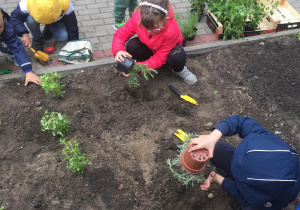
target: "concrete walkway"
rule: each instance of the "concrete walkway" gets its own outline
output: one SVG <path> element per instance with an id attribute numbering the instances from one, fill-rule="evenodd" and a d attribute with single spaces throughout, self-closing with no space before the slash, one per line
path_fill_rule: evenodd
<path id="1" fill-rule="evenodd" d="M 44 66 L 37 62 L 33 56 L 32 52 L 28 50 L 28 54 L 30 57 L 33 67 L 33 71 L 37 74 L 41 75 L 45 73 L 54 71 L 64 73 L 71 71 L 78 71 L 87 68 L 94 68 L 100 65 L 109 64 L 113 64 L 114 62 L 111 51 L 111 47 L 112 37 L 115 31 L 112 27 L 114 23 L 113 12 L 114 0 L 72 0 L 77 17 L 80 35 L 80 39 L 90 40 L 92 44 L 94 53 L 94 61 L 92 62 L 74 65 L 63 65 L 57 58 L 58 51 L 67 43 L 61 42 L 56 44 L 54 53 L 49 56 L 52 60 L 52 65 Z M 194 41 L 187 42 L 185 49 L 188 54 L 197 54 L 207 52 L 216 49 L 243 42 L 260 39 L 264 39 L 269 37 L 298 32 L 300 29 L 256 36 L 237 40 L 221 41 L 216 39 L 214 35 L 206 23 L 206 13 L 207 9 L 206 7 L 204 15 L 198 25 L 198 32 Z M 7 60 L 6 55 L 0 53 L 0 70 L 5 67 L 11 71 L 11 74 L 1 75 L 0 77 L 0 81 L 15 78 L 23 78 L 25 73 L 18 67 L 13 65 L 11 61 Z M 190 11 L 190 4 L 188 0 L 170 0 L 175 14 L 180 14 L 187 15 Z M 9 14 L 17 7 L 19 0 L 0 0 L 2 8 Z M 289 3 L 300 13 L 300 0 L 288 0 Z M 51 45 L 52 39 L 46 43 L 44 47 L 47 47 Z"/>

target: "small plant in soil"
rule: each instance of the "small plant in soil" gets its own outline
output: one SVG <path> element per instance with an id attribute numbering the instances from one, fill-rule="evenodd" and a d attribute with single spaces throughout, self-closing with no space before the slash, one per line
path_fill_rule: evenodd
<path id="1" fill-rule="evenodd" d="M 0 210 L 4 210 L 6 208 L 2 205 L 0 208 Z"/>
<path id="2" fill-rule="evenodd" d="M 297 37 L 300 41 L 300 32 L 296 33 L 293 35 L 297 36 Z"/>
<path id="3" fill-rule="evenodd" d="M 40 77 L 40 84 L 45 91 L 46 94 L 51 93 L 49 92 L 53 93 L 53 96 L 56 97 L 63 97 L 63 95 L 66 91 L 63 90 L 63 89 L 65 86 L 65 84 L 63 84 L 60 82 L 61 76 L 56 72 L 50 72 L 52 73 L 47 73 Z"/>
<path id="4" fill-rule="evenodd" d="M 63 157 L 70 162 L 67 165 L 68 171 L 73 168 L 73 172 L 77 174 L 82 176 L 83 174 L 85 165 L 92 165 L 92 162 L 87 158 L 85 153 L 81 153 L 81 149 L 79 147 L 79 142 L 78 144 L 77 140 L 72 140 L 66 141 L 66 139 L 61 139 L 59 143 L 65 146 L 63 149 L 61 154 L 65 156 Z"/>
<path id="5" fill-rule="evenodd" d="M 192 138 L 195 138 L 199 136 L 200 135 L 194 134 L 188 134 L 188 136 L 185 140 L 183 144 L 179 145 L 178 144 L 179 149 L 179 153 L 176 158 L 172 159 L 167 159 L 166 162 L 169 167 L 169 168 L 173 175 L 173 177 L 177 178 L 183 185 L 189 185 L 189 184 L 193 186 L 195 182 L 196 183 L 203 183 L 204 179 L 204 177 L 202 173 L 196 174 L 192 174 L 187 172 L 181 165 L 180 160 L 180 156 L 183 151 L 187 148 Z"/>
<path id="6" fill-rule="evenodd" d="M 197 28 L 196 28 L 198 24 L 198 14 L 195 12 L 191 12 L 193 13 L 189 14 L 187 18 L 182 18 L 181 15 L 176 14 L 175 17 L 175 18 L 177 22 L 183 37 L 183 38 L 187 39 L 191 38 L 197 34 Z"/>
<path id="7" fill-rule="evenodd" d="M 64 136 L 64 133 L 69 131 L 70 123 L 67 116 L 62 114 L 58 112 L 52 112 L 50 115 L 47 109 L 41 119 L 42 132 L 43 131 L 49 130 L 52 132 L 53 136 L 60 135 L 60 136 Z"/>
<path id="8" fill-rule="evenodd" d="M 145 65 L 140 64 L 136 63 L 134 63 L 130 71 L 129 82 L 129 87 L 132 88 L 136 88 L 140 86 L 139 78 L 139 74 L 142 74 L 145 79 L 148 80 L 150 75 L 153 79 L 154 78 L 154 74 L 158 74 L 158 72 L 156 70 L 149 68 Z"/>

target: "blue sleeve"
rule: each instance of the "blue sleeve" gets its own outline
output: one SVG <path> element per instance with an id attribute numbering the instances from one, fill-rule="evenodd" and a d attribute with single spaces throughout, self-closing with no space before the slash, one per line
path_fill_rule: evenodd
<path id="1" fill-rule="evenodd" d="M 223 136 L 231 136 L 237 134 L 242 138 L 244 138 L 250 134 L 253 133 L 265 135 L 274 135 L 272 132 L 268 131 L 258 123 L 251 118 L 249 117 L 243 117 L 236 115 L 229 117 L 225 120 L 222 121 L 216 126 L 212 129 L 216 129 L 220 130 Z"/>
<path id="2" fill-rule="evenodd" d="M 242 195 L 238 189 L 236 185 L 236 182 L 232 180 L 225 178 L 222 183 L 221 186 L 224 190 L 225 190 L 234 198 L 238 200 L 241 205 L 246 205 L 244 206 L 250 205 L 247 201 L 246 202 Z"/>
<path id="3" fill-rule="evenodd" d="M 8 47 L 11 52 L 16 56 L 16 61 L 19 66 L 24 72 L 25 73 L 32 71 L 32 66 L 29 58 L 22 42 L 18 37 L 14 31 L 11 22 L 8 22 L 7 26 L 6 24 L 4 30 L 1 35 L 3 39 L 3 40 Z"/>
<path id="4" fill-rule="evenodd" d="M 73 11 L 69 14 L 64 16 L 64 24 L 65 24 L 68 35 L 68 41 L 74 40 L 78 40 L 79 38 L 79 30 L 78 28 L 77 19 L 74 11 Z"/>
<path id="5" fill-rule="evenodd" d="M 18 5 L 16 9 L 12 11 L 11 16 L 11 23 L 13 26 L 14 31 L 17 35 L 21 37 L 24 33 L 28 33 L 29 35 L 29 32 L 25 26 L 24 23 L 29 15 L 29 14 L 22 12 L 19 5 Z"/>

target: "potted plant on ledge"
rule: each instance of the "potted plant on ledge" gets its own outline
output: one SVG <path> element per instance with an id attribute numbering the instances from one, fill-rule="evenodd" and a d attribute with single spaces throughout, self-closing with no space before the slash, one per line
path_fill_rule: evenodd
<path id="1" fill-rule="evenodd" d="M 194 40 L 195 36 L 197 33 L 198 18 L 198 14 L 196 12 L 192 12 L 194 13 L 189 14 L 187 18 L 183 18 L 179 15 L 176 15 L 175 18 L 181 31 L 184 40 L 183 42 L 183 46 L 185 46 L 185 42 L 186 40 L 190 41 Z"/>
<path id="2" fill-rule="evenodd" d="M 203 14 L 203 12 L 205 8 L 205 4 L 206 0 L 189 0 L 191 5 L 191 9 L 192 7 L 191 11 L 192 13 L 195 12 L 198 14 L 198 21 L 199 23 Z"/>
<path id="3" fill-rule="evenodd" d="M 278 6 L 279 2 L 277 2 L 271 6 L 267 5 L 260 1 L 252 0 L 230 0 L 232 1 L 224 0 L 208 0 L 207 3 L 209 7 L 207 23 L 212 30 L 212 23 L 208 22 L 210 18 L 215 18 L 214 22 L 215 22 L 217 30 L 213 32 L 220 38 L 218 34 L 224 33 L 223 40 L 232 39 L 236 39 L 244 37 L 245 28 L 253 30 L 262 29 L 266 30 L 274 25 L 271 20 L 266 17 L 268 13 L 272 13 L 273 9 L 274 9 Z M 219 31 L 221 25 L 222 32 Z M 261 25 L 264 20 L 263 26 Z M 253 35 L 258 35 L 258 33 Z"/>

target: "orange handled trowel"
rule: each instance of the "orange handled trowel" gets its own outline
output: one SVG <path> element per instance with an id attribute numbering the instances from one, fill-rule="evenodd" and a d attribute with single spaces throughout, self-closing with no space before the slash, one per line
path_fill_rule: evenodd
<path id="1" fill-rule="evenodd" d="M 49 55 L 48 55 L 45 53 L 41 51 L 35 51 L 32 47 L 31 49 L 34 54 L 34 57 L 39 60 L 45 63 L 47 63 L 47 62 L 49 59 Z"/>

